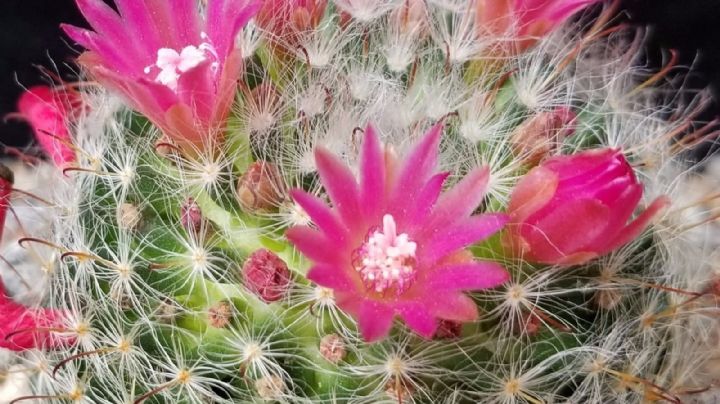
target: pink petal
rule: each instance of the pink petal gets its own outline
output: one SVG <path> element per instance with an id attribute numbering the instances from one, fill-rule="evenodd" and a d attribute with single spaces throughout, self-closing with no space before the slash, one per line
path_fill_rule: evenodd
<path id="1" fill-rule="evenodd" d="M 393 305 L 396 311 L 405 322 L 409 328 L 416 332 L 424 338 L 429 339 L 433 337 L 438 326 L 438 322 L 437 321 L 428 308 L 428 305 L 424 302 L 404 302 Z"/>
<path id="2" fill-rule="evenodd" d="M 346 291 L 353 290 L 355 287 L 353 281 L 341 267 L 325 265 L 315 265 L 308 272 L 306 278 L 311 281 L 321 286 L 336 290 Z"/>
<path id="3" fill-rule="evenodd" d="M 521 230 L 521 234 L 531 248 L 528 258 L 546 263 L 554 263 L 567 255 L 582 251 L 597 251 L 602 235 L 606 232 L 608 220 L 611 215 L 610 209 L 599 201 L 592 199 L 584 199 L 568 201 L 540 218 L 536 222 L 531 219 Z"/>
<path id="4" fill-rule="evenodd" d="M 449 254 L 461 249 L 467 246 L 481 241 L 500 230 L 508 220 L 508 216 L 503 214 L 487 214 L 472 217 L 452 225 L 439 229 L 435 229 L 427 236 L 432 237 L 421 244 L 420 256 L 419 260 L 427 265 L 431 265 Z"/>
<path id="5" fill-rule="evenodd" d="M 152 21 L 152 13 L 149 7 L 152 1 L 122 0 L 114 0 L 127 28 L 128 32 L 133 32 L 138 46 L 143 49 L 143 56 L 142 60 L 149 62 L 148 65 L 152 63 L 156 57 L 158 49 L 162 48 L 158 26 Z"/>
<path id="6" fill-rule="evenodd" d="M 171 16 L 177 43 L 180 45 L 176 47 L 177 50 L 189 45 L 197 46 L 201 40 L 200 37 L 200 23 L 196 0 L 172 0 L 172 7 Z"/>
<path id="7" fill-rule="evenodd" d="M 136 70 L 142 70 L 144 61 L 142 55 L 136 47 L 136 41 L 127 40 L 132 36 L 132 33 L 127 31 L 127 27 L 117 13 L 108 5 L 101 0 L 76 0 L 77 6 L 85 18 L 97 33 L 103 40 L 119 48 L 122 43 L 122 49 L 121 51 L 125 61 Z"/>
<path id="8" fill-rule="evenodd" d="M 348 231 L 344 225 L 337 217 L 331 209 L 320 199 L 300 189 L 294 189 L 290 191 L 290 195 L 295 202 L 309 215 L 313 222 L 329 239 L 334 240 L 339 243 L 344 243 L 348 235 Z"/>
<path id="9" fill-rule="evenodd" d="M 385 204 L 385 160 L 382 146 L 372 125 L 368 125 L 365 130 L 363 140 L 360 161 L 360 181 L 361 203 L 362 208 L 366 217 L 372 218 L 381 216 L 384 212 L 381 212 Z"/>
<path id="10" fill-rule="evenodd" d="M 114 71 L 116 75 L 122 74 L 123 75 L 135 77 L 137 72 L 135 68 L 135 63 L 127 59 L 127 55 L 124 54 L 121 49 L 111 44 L 94 32 L 80 28 L 65 24 L 61 24 L 61 28 L 71 39 L 96 55 L 94 58 L 96 64 L 105 64 Z M 85 52 L 82 56 L 91 52 Z"/>
<path id="11" fill-rule="evenodd" d="M 418 194 L 415 204 L 410 206 L 394 207 L 390 207 L 391 214 L 396 215 L 396 211 L 401 210 L 407 210 L 406 217 L 409 224 L 408 229 L 418 228 L 422 228 L 428 216 L 431 212 L 441 193 L 443 185 L 450 174 L 449 172 L 442 172 L 431 177 Z"/>
<path id="12" fill-rule="evenodd" d="M 234 101 L 238 84 L 238 80 L 242 72 L 242 58 L 240 50 L 232 51 L 226 59 L 216 84 L 216 94 L 214 104 L 214 114 L 212 120 L 214 122 L 225 122 Z"/>
<path id="13" fill-rule="evenodd" d="M 422 286 L 425 290 L 432 291 L 478 290 L 481 289 L 492 288 L 502 284 L 510 278 L 509 273 L 501 266 L 495 263 L 478 261 L 468 263 L 458 264 L 438 268 L 427 274 L 427 278 L 422 281 Z"/>
<path id="14" fill-rule="evenodd" d="M 637 184 L 633 184 L 631 185 L 626 185 L 624 191 L 619 195 L 614 198 L 614 203 L 610 204 L 604 201 L 603 201 L 605 205 L 611 207 L 612 213 L 608 221 L 606 228 L 606 233 L 612 237 L 623 229 L 637 207 L 639 202 L 642 197 L 643 189 L 641 185 Z"/>
<path id="15" fill-rule="evenodd" d="M 317 147 L 315 151 L 315 157 L 317 169 L 320 179 L 332 202 L 334 207 L 339 213 L 344 222 L 353 230 L 357 228 L 362 222 L 361 213 L 358 203 L 358 188 L 356 180 L 353 174 L 343 162 L 328 151 L 321 147 Z"/>
<path id="16" fill-rule="evenodd" d="M 234 45 L 235 38 L 240 29 L 258 12 L 262 4 L 262 1 L 252 0 L 210 0 L 208 4 L 205 30 L 222 61 L 229 54 Z"/>
<path id="17" fill-rule="evenodd" d="M 433 315 L 442 319 L 463 322 L 468 322 L 476 320 L 479 314 L 477 306 L 473 300 L 467 296 L 461 293 L 436 293 L 433 300 L 436 304 L 431 307 Z"/>
<path id="18" fill-rule="evenodd" d="M 173 9 L 171 2 L 167 0 L 145 0 L 148 12 L 148 16 L 152 19 L 151 25 L 159 35 L 159 39 L 158 48 L 154 50 L 155 56 L 157 51 L 161 47 L 171 48 L 178 50 L 190 44 L 180 42 L 178 33 L 176 31 L 177 28 L 174 22 Z"/>
<path id="19" fill-rule="evenodd" d="M 604 252 L 608 252 L 620 247 L 628 243 L 639 236 L 647 227 L 652 220 L 664 209 L 670 205 L 670 199 L 664 196 L 662 196 L 655 199 L 647 209 L 643 212 L 633 221 L 624 228 L 617 237 L 608 243 L 603 249 Z"/>
<path id="20" fill-rule="evenodd" d="M 375 342 L 387 336 L 393 324 L 394 312 L 391 308 L 380 302 L 368 300 L 361 303 L 357 316 L 359 329 L 366 342 Z"/>
<path id="21" fill-rule="evenodd" d="M 558 186 L 558 176 L 548 169 L 539 166 L 534 168 L 524 176 L 521 179 L 515 187 L 507 210 L 514 221 L 523 221 L 530 215 L 545 206 L 552 198 Z"/>
<path id="22" fill-rule="evenodd" d="M 211 65 L 211 60 L 206 60 L 195 67 L 180 75 L 178 80 L 177 95 L 181 102 L 187 105 L 192 109 L 194 117 L 204 124 L 202 125 L 209 128 L 214 126 L 219 123 L 212 122 L 215 98 L 215 92 L 214 75 Z"/>
<path id="23" fill-rule="evenodd" d="M 22 351 L 37 348 L 53 348 L 58 346 L 62 343 L 46 329 L 60 326 L 63 318 L 62 312 L 51 309 L 41 309 L 33 310 L 15 302 L 6 295 L 4 284 L 0 278 L 0 348 L 9 349 L 15 351 Z"/>
<path id="24" fill-rule="evenodd" d="M 486 167 L 478 167 L 469 173 L 450 190 L 441 195 L 429 221 L 426 225 L 427 229 L 441 228 L 447 225 L 467 218 L 478 206 L 484 197 L 489 178 L 489 169 Z"/>
<path id="25" fill-rule="evenodd" d="M 290 228 L 286 231 L 285 236 L 301 253 L 311 260 L 315 262 L 333 263 L 342 262 L 345 257 L 344 253 L 347 253 L 344 248 L 337 248 L 333 242 L 319 232 L 306 226 L 298 226 Z M 331 246 L 335 246 L 335 248 L 328 248 Z"/>
<path id="26" fill-rule="evenodd" d="M 399 171 L 399 176 L 392 186 L 393 192 L 389 200 L 389 206 L 414 206 L 418 191 L 424 183 L 429 179 L 437 165 L 440 140 L 443 130 L 443 123 L 438 123 L 430 129 L 410 151 Z M 395 217 L 401 226 L 406 222 L 404 216 Z"/>

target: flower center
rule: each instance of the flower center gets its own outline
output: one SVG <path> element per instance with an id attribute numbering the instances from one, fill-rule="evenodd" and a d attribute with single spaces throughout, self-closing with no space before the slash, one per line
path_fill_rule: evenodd
<path id="1" fill-rule="evenodd" d="M 164 85 L 177 92 L 178 82 L 181 75 L 196 67 L 211 57 L 217 61 L 212 64 L 213 70 L 217 70 L 218 64 L 217 60 L 218 58 L 214 47 L 207 40 L 207 35 L 202 32 L 201 37 L 207 41 L 201 43 L 199 46 L 189 45 L 181 49 L 180 52 L 171 48 L 160 48 L 157 53 L 157 59 L 154 65 L 147 66 L 144 70 L 144 74 L 151 74 L 152 70 L 160 70 L 153 80 L 156 82 Z"/>
<path id="2" fill-rule="evenodd" d="M 360 274 L 367 288 L 379 293 L 383 292 L 393 287 L 398 295 L 407 289 L 415 279 L 416 273 L 414 267 L 417 246 L 415 242 L 411 241 L 406 233 L 397 234 L 396 224 L 392 215 L 386 214 L 383 218 L 383 226 L 382 231 L 377 230 L 372 233 L 364 245 L 360 248 L 358 261 L 355 268 Z"/>

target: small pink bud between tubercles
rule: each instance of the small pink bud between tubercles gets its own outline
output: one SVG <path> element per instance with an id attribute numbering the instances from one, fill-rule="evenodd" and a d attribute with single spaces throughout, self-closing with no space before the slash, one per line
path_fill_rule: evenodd
<path id="1" fill-rule="evenodd" d="M 208 309 L 207 317 L 209 325 L 215 328 L 223 328 L 227 326 L 232 319 L 234 311 L 234 307 L 230 302 L 224 301 L 220 301 Z"/>
<path id="2" fill-rule="evenodd" d="M 320 342 L 319 350 L 321 354 L 325 359 L 334 364 L 339 363 L 346 355 L 346 350 L 344 341 L 338 334 L 333 333 L 324 336 Z"/>
<path id="3" fill-rule="evenodd" d="M 181 226 L 190 232 L 198 232 L 202 225 L 203 218 L 201 210 L 199 206 L 193 198 L 190 197 L 185 200 L 181 206 L 180 213 Z"/>
<path id="4" fill-rule="evenodd" d="M 284 297 L 289 287 L 291 278 L 289 270 L 286 264 L 282 259 L 272 252 L 266 249 L 259 249 L 251 254 L 244 263 L 242 270 L 245 286 L 252 292 L 264 301 L 268 303 L 278 301 Z"/>

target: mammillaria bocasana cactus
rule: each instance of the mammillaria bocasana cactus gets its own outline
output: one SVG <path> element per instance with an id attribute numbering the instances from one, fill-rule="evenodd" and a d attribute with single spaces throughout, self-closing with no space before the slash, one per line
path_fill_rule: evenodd
<path id="1" fill-rule="evenodd" d="M 65 33 L 85 50 L 78 58 L 86 83 L 28 92 L 20 110 L 57 166 L 47 207 L 54 217 L 49 234 L 27 234 L 18 241 L 41 261 L 49 287 L 38 310 L 5 298 L 0 304 L 21 320 L 0 324 L 0 346 L 15 350 L 32 380 L 31 393 L 14 400 L 105 403 L 334 402 L 630 403 L 693 400 L 712 386 L 714 376 L 704 371 L 718 323 L 713 253 L 689 239 L 712 218 L 677 192 L 682 181 L 695 174 L 683 162 L 685 150 L 713 135 L 714 126 L 693 121 L 709 100 L 707 92 L 687 90 L 666 77 L 669 67 L 654 75 L 642 68 L 641 34 L 608 24 L 617 8 L 599 1 L 531 0 L 286 0 L 115 0 L 115 9 L 100 0 L 76 0 L 92 30 L 64 26 Z M 594 22 L 577 14 L 588 5 L 598 13 Z"/>

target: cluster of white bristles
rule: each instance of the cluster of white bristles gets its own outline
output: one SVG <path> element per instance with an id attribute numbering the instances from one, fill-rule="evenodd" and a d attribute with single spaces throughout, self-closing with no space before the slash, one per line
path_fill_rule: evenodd
<path id="1" fill-rule="evenodd" d="M 693 400 L 711 392 L 714 381 L 709 366 L 718 342 L 716 295 L 707 293 L 720 278 L 717 253 L 701 237 L 718 213 L 701 209 L 717 195 L 684 195 L 682 186 L 696 174 L 683 161 L 685 151 L 706 137 L 709 129 L 691 120 L 709 102 L 706 92 L 691 92 L 661 75 L 654 76 L 642 69 L 641 33 L 568 23 L 520 56 L 488 57 L 504 38 L 477 39 L 470 7 L 463 1 L 428 1 L 427 25 L 405 32 L 393 23 L 394 1 L 336 1 L 356 10 L 355 20 L 343 29 L 330 11 L 317 27 L 286 52 L 296 68 L 260 67 L 274 38 L 251 23 L 237 40 L 244 53 L 248 79 L 242 84 L 226 139 L 191 158 L 155 146 L 159 134 L 147 124 L 143 128 L 118 99 L 101 90 L 86 93 L 87 113 L 76 125 L 77 168 L 50 174 L 53 188 L 50 229 L 23 242 L 29 257 L 48 269 L 41 274 L 49 286 L 42 303 L 71 313 L 59 334 L 76 340 L 68 349 L 20 353 L 12 370 L 31 377 L 26 396 L 39 400 L 104 403 L 158 402 L 344 402 L 621 403 Z M 645 185 L 645 201 L 667 194 L 674 202 L 648 235 L 583 268 L 530 271 L 518 261 L 503 263 L 521 276 L 502 287 L 475 296 L 479 303 L 491 307 L 470 337 L 427 342 L 398 327 L 389 339 L 369 346 L 358 337 L 353 322 L 334 305 L 332 292 L 296 278 L 285 299 L 269 305 L 252 297 L 238 280 L 243 258 L 264 243 L 280 240 L 287 225 L 308 224 L 309 218 L 285 195 L 274 209 L 245 217 L 230 207 L 238 176 L 249 166 L 248 155 L 274 162 L 282 180 L 277 192 L 300 186 L 322 196 L 315 174 L 312 149 L 320 144 L 356 166 L 359 129 L 374 123 L 385 142 L 401 152 L 435 122 L 444 118 L 447 129 L 442 145 L 441 167 L 457 176 L 482 163 L 491 167 L 490 197 L 499 209 L 506 203 L 524 163 L 509 144 L 517 126 L 539 113 L 568 106 L 576 112 L 575 132 L 556 152 L 570 152 L 589 142 L 623 149 Z M 199 232 L 187 232 L 178 223 L 180 201 L 194 198 L 208 221 Z M 326 336 L 320 341 L 287 331 L 304 321 Z M 298 265 L 303 260 L 291 253 L 283 258 Z M 468 73 L 468 63 L 478 63 L 475 73 Z"/>

